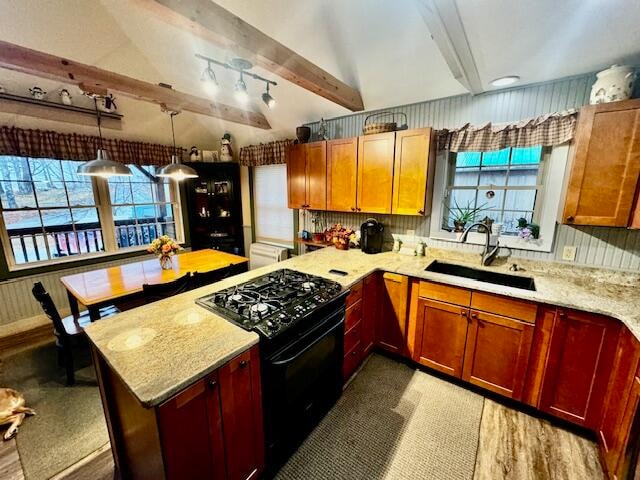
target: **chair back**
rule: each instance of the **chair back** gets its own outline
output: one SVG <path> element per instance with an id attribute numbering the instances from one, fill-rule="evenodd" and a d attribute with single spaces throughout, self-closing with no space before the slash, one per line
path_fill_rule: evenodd
<path id="1" fill-rule="evenodd" d="M 192 278 L 191 284 L 194 289 L 214 283 L 224 279 L 232 275 L 233 273 L 233 265 L 229 265 L 229 266 L 214 270 L 206 272 L 194 272 Z"/>
<path id="2" fill-rule="evenodd" d="M 62 337 L 66 334 L 61 317 L 51 297 L 41 282 L 36 282 L 31 290 L 34 297 L 40 304 L 44 312 L 52 322 L 54 327 L 54 332 L 57 337 Z"/>
<path id="3" fill-rule="evenodd" d="M 151 303 L 166 298 L 185 292 L 189 287 L 191 280 L 191 274 L 187 272 L 187 274 L 173 281 L 159 284 L 143 284 L 143 292 L 146 303 Z"/>

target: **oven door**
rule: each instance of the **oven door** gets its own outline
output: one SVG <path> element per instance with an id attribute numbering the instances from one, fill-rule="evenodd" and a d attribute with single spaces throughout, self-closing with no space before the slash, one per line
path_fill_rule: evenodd
<path id="1" fill-rule="evenodd" d="M 266 447 L 267 461 L 269 469 L 276 469 L 285 461 L 335 403 L 342 391 L 342 368 L 344 344 L 344 307 L 321 322 L 314 328 L 263 361 L 263 385 Z"/>

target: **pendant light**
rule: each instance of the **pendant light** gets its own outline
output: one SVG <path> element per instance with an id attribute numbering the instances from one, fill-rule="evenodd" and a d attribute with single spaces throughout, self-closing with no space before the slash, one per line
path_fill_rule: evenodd
<path id="1" fill-rule="evenodd" d="M 100 112 L 97 106 L 97 96 L 93 94 L 94 104 L 96 112 L 99 135 L 99 147 L 96 153 L 96 159 L 89 161 L 78 166 L 77 171 L 77 175 L 88 176 L 97 176 L 106 178 L 113 176 L 130 176 L 133 174 L 126 165 L 110 160 L 109 156 L 107 151 L 103 149 L 103 141 L 101 131 L 101 117 Z"/>
<path id="2" fill-rule="evenodd" d="M 173 142 L 173 153 L 171 157 L 171 163 L 160 168 L 156 175 L 158 177 L 169 178 L 178 181 L 188 178 L 197 178 L 198 176 L 197 172 L 192 168 L 181 163 L 180 160 L 176 154 L 176 147 L 173 117 L 180 112 L 170 111 L 169 113 L 171 121 L 171 125 Z"/>

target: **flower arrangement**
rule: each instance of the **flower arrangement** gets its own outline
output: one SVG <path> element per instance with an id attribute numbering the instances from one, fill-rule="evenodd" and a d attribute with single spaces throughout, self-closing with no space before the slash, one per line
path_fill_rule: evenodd
<path id="1" fill-rule="evenodd" d="M 526 218 L 522 217 L 518 219 L 518 237 L 526 241 L 537 240 L 540 236 L 540 229 L 539 225 L 533 223 L 529 223 Z"/>
<path id="2" fill-rule="evenodd" d="M 171 268 L 171 258 L 175 253 L 181 249 L 181 248 L 177 242 L 166 235 L 162 235 L 151 242 L 151 243 L 147 248 L 147 252 L 157 255 L 163 269 L 167 269 Z"/>
<path id="3" fill-rule="evenodd" d="M 339 223 L 333 225 L 328 231 L 331 236 L 331 240 L 336 248 L 346 250 L 349 248 L 349 242 L 356 242 L 356 234 L 354 230 L 348 227 L 344 227 Z"/>

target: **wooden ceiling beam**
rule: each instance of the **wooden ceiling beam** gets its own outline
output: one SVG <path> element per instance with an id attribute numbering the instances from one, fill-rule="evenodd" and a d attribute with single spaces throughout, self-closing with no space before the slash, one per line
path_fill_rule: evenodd
<path id="1" fill-rule="evenodd" d="M 184 30 L 231 51 L 258 66 L 352 111 L 364 111 L 363 101 L 359 91 L 336 78 L 329 73 L 244 21 L 211 0 L 131 0 L 146 8 L 167 23 Z"/>
<path id="2" fill-rule="evenodd" d="M 263 129 L 271 129 L 270 125 L 262 113 L 243 110 L 236 107 L 223 104 L 130 77 L 42 52 L 30 49 L 0 40 L 0 67 L 7 69 L 80 86 L 84 89 L 97 92 L 106 90 L 136 99 L 159 104 L 171 105 L 184 110 L 221 119 L 222 120 Z"/>

